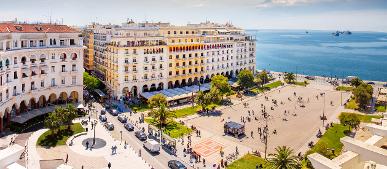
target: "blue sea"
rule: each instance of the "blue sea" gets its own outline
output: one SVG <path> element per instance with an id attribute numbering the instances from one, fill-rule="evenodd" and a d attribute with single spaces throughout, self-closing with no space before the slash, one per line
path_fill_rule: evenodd
<path id="1" fill-rule="evenodd" d="M 296 72 L 300 74 L 338 77 L 357 76 L 366 80 L 387 81 L 387 33 L 367 32 L 354 32 L 350 35 L 346 34 L 342 34 L 339 36 L 333 36 L 332 32 L 326 31 L 291 31 L 267 30 L 250 30 L 246 33 L 256 36 L 257 46 L 256 52 L 257 64 L 257 69 L 265 69 L 273 71 L 286 72 Z"/>

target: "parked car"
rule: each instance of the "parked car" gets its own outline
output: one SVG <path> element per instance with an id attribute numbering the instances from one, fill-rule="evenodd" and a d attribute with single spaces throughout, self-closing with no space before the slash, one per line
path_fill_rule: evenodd
<path id="1" fill-rule="evenodd" d="M 366 83 L 370 85 L 375 85 L 375 82 L 369 81 L 371 82 Z"/>
<path id="2" fill-rule="evenodd" d="M 105 115 L 106 113 L 106 109 L 102 109 L 100 112 L 101 115 Z"/>
<path id="3" fill-rule="evenodd" d="M 107 119 L 106 115 L 99 115 L 99 120 L 102 122 L 106 122 L 107 120 Z"/>
<path id="4" fill-rule="evenodd" d="M 134 127 L 131 123 L 127 123 L 123 125 L 125 126 L 124 127 L 129 131 L 134 131 Z"/>
<path id="5" fill-rule="evenodd" d="M 313 76 L 306 76 L 305 78 L 309 80 L 315 80 L 315 77 Z"/>
<path id="6" fill-rule="evenodd" d="M 146 149 L 150 152 L 152 153 L 156 153 L 160 152 L 160 144 L 156 141 L 152 139 L 147 139 L 149 140 L 145 141 L 143 145 L 145 149 Z"/>
<path id="7" fill-rule="evenodd" d="M 126 123 L 127 121 L 127 117 L 125 115 L 121 114 L 119 115 L 117 116 L 119 117 L 117 117 L 120 122 L 122 123 Z"/>
<path id="8" fill-rule="evenodd" d="M 114 130 L 114 124 L 110 122 L 108 122 L 104 124 L 105 128 L 106 128 L 111 131 Z"/>
<path id="9" fill-rule="evenodd" d="M 109 113 L 114 116 L 117 116 L 119 114 L 117 110 L 115 109 L 111 109 Z"/>
<path id="10" fill-rule="evenodd" d="M 168 162 L 168 167 L 172 169 L 187 169 L 187 168 L 184 164 L 179 161 L 175 160 L 171 160 L 169 161 Z"/>
<path id="11" fill-rule="evenodd" d="M 136 130 L 135 135 L 139 140 L 144 141 L 148 138 L 147 137 L 145 133 L 141 131 L 137 131 Z"/>

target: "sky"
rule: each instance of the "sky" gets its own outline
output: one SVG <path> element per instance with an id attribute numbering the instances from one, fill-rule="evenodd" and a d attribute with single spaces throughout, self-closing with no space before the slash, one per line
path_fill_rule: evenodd
<path id="1" fill-rule="evenodd" d="M 14 20 L 16 17 L 18 21 L 39 22 L 62 22 L 67 25 L 82 26 L 95 22 L 106 24 L 120 24 L 124 22 L 129 18 L 137 22 L 149 21 L 159 22 L 169 22 L 175 25 L 183 25 L 189 23 L 197 23 L 207 21 L 222 23 L 230 22 L 239 27 L 247 29 L 287 29 L 310 30 L 340 30 L 363 31 L 372 31 L 387 32 L 387 0 L 19 0 L 15 1 L 9 0 L 3 0 L 0 4 L 0 21 Z"/>

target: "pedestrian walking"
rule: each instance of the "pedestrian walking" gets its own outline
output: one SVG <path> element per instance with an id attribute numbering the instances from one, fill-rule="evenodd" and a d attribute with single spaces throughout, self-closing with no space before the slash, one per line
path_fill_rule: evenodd
<path id="1" fill-rule="evenodd" d="M 108 166 L 109 169 L 111 168 L 111 163 L 109 161 Z"/>
<path id="2" fill-rule="evenodd" d="M 84 144 L 86 144 L 86 149 L 90 148 L 89 147 L 89 142 L 88 141 Z"/>
<path id="3" fill-rule="evenodd" d="M 67 165 L 68 161 L 68 154 L 66 154 L 65 164 Z"/>

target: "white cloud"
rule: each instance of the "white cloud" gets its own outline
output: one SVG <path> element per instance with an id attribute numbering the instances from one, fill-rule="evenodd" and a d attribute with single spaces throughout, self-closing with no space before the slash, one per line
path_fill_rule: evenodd
<path id="1" fill-rule="evenodd" d="M 324 1 L 333 1 L 331 0 L 266 0 L 262 2 L 257 4 L 256 7 L 259 8 L 266 8 L 278 6 L 290 6 L 306 4 L 314 3 Z"/>

